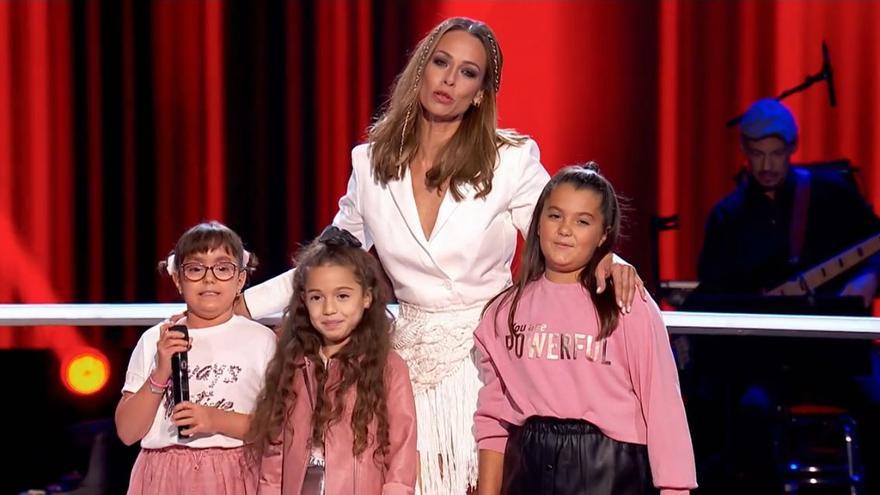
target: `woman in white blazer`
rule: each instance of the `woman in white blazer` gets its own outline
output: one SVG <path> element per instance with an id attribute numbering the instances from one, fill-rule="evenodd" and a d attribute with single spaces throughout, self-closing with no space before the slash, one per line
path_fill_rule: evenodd
<path id="1" fill-rule="evenodd" d="M 526 234 L 534 206 L 549 176 L 541 163 L 537 144 L 529 138 L 512 131 L 497 129 L 496 95 L 501 83 L 502 54 L 493 31 L 484 23 L 465 18 L 447 18 L 421 40 L 395 84 L 384 113 L 369 130 L 369 141 L 352 150 L 352 173 L 333 224 L 354 234 L 367 250 L 374 246 L 391 281 L 401 309 L 392 336 L 395 350 L 408 362 L 416 401 L 420 460 L 420 491 L 429 495 L 462 494 L 476 484 L 478 464 L 472 428 L 480 380 L 471 356 L 474 330 L 486 301 L 511 284 L 511 264 L 519 232 Z M 257 318 L 284 309 L 292 292 L 292 270 L 246 291 L 242 310 Z M 625 311 L 641 282 L 630 265 L 608 261 L 602 267 L 601 281 L 610 273 Z"/>

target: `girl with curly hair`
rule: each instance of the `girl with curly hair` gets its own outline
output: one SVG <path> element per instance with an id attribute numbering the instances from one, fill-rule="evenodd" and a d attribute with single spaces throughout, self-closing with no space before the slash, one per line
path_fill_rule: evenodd
<path id="1" fill-rule="evenodd" d="M 283 321 L 276 353 L 268 368 L 264 388 L 260 395 L 248 438 L 252 443 L 252 460 L 261 463 L 260 493 L 277 493 L 310 495 L 366 493 L 414 493 L 417 465 L 415 405 L 407 365 L 390 347 L 391 320 L 386 310 L 390 295 L 378 263 L 349 232 L 330 226 L 319 238 L 299 252 L 293 283 L 293 293 Z"/>

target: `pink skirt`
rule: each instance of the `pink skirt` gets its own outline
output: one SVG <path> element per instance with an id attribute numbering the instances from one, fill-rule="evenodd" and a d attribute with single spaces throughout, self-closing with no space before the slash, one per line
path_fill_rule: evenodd
<path id="1" fill-rule="evenodd" d="M 257 482 L 256 469 L 247 465 L 243 447 L 235 448 L 207 448 L 170 447 L 161 449 L 142 449 L 135 462 L 132 472 L 128 491 L 128 495 L 180 495 L 187 494 L 248 495 L 257 493 Z"/>

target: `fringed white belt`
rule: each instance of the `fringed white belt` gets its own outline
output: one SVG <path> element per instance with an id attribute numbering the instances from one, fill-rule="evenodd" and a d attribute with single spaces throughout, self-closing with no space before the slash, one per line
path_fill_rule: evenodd
<path id="1" fill-rule="evenodd" d="M 416 495 L 461 495 L 477 483 L 477 454 L 472 431 L 473 419 L 480 383 L 477 369 L 472 361 L 473 333 L 478 324 L 483 305 L 451 310 L 428 310 L 402 302 L 392 338 L 394 348 L 408 364 L 415 397 L 418 426 L 418 448 L 420 456 L 420 472 Z"/>
<path id="2" fill-rule="evenodd" d="M 453 310 L 432 311 L 401 302 L 398 318 L 395 323 L 392 338 L 393 348 L 408 363 L 413 388 L 415 393 L 431 388 L 457 370 L 463 360 L 470 359 L 470 354 L 473 347 L 473 333 L 478 323 L 483 305 Z"/>

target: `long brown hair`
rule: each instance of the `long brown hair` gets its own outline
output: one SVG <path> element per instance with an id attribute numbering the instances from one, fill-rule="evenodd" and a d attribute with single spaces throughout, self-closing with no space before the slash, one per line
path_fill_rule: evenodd
<path id="1" fill-rule="evenodd" d="M 276 353 L 267 368 L 264 386 L 259 396 L 246 440 L 251 443 L 251 460 L 259 460 L 272 443 L 276 442 L 284 427 L 293 430 L 294 425 L 285 421 L 298 397 L 294 389 L 295 375 L 307 359 L 315 365 L 318 384 L 310 436 L 312 445 L 322 445 L 326 429 L 340 421 L 346 404 L 345 397 L 353 386 L 356 394 L 350 425 L 354 435 L 352 453 L 357 456 L 364 452 L 369 444 L 375 442 L 375 461 L 386 454 L 389 445 L 388 420 L 384 378 L 385 366 L 390 347 L 390 330 L 391 320 L 386 308 L 391 296 L 377 261 L 360 247 L 360 243 L 346 231 L 330 227 L 319 239 L 306 246 L 295 256 L 296 268 L 293 279 L 293 293 L 282 323 Z M 350 268 L 363 290 L 372 296 L 371 305 L 364 312 L 348 343 L 334 355 L 334 365 L 340 369 L 341 381 L 329 391 L 335 392 L 330 397 L 326 388 L 327 372 L 319 353 L 322 346 L 322 335 L 312 326 L 304 300 L 305 284 L 311 268 L 330 265 Z M 369 427 L 375 418 L 377 429 L 370 433 Z"/>
<path id="2" fill-rule="evenodd" d="M 601 209 L 606 238 L 598 247 L 579 274 L 579 282 L 586 290 L 596 307 L 600 322 L 600 329 L 597 339 L 604 339 L 611 335 L 618 325 L 619 311 L 616 301 L 614 291 L 609 288 L 596 295 L 596 285 L 595 272 L 600 261 L 613 250 L 619 236 L 621 215 L 618 198 L 610 182 L 599 173 L 598 165 L 592 162 L 582 165 L 576 165 L 563 168 L 544 187 L 534 209 L 521 260 L 520 271 L 513 285 L 496 296 L 485 306 L 484 313 L 497 300 L 496 312 L 507 301 L 513 299 L 508 314 L 508 325 L 510 333 L 514 334 L 514 317 L 523 292 L 526 286 L 543 276 L 546 266 L 545 258 L 540 246 L 538 234 L 540 220 L 542 216 L 545 202 L 554 189 L 563 184 L 569 184 L 577 190 L 589 189 L 597 193 L 601 198 Z"/>
<path id="3" fill-rule="evenodd" d="M 393 180 L 401 180 L 409 164 L 415 157 L 419 147 L 417 136 L 422 122 L 420 118 L 422 108 L 419 99 L 419 90 L 424 69 L 443 35 L 451 31 L 462 30 L 478 38 L 486 51 L 487 66 L 483 74 L 482 89 L 483 97 L 479 106 L 470 105 L 454 135 L 442 148 L 426 176 L 426 184 L 431 189 L 436 189 L 448 182 L 450 191 L 456 201 L 463 199 L 462 186 L 468 183 L 475 188 L 477 199 L 490 194 L 499 147 L 503 145 L 521 145 L 527 137 L 511 130 L 501 130 L 497 128 L 496 94 L 500 87 L 503 56 L 495 35 L 489 26 L 480 21 L 461 17 L 448 18 L 430 31 L 418 44 L 412 53 L 406 66 L 396 79 L 382 113 L 368 131 L 368 139 L 372 145 L 370 155 L 374 179 L 384 185 Z"/>

